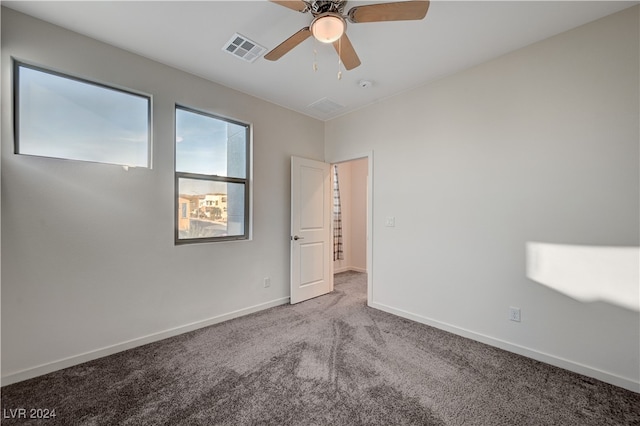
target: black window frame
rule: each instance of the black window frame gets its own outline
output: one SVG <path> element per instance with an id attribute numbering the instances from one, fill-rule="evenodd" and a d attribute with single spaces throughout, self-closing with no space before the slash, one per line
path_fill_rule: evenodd
<path id="1" fill-rule="evenodd" d="M 251 238 L 251 207 L 250 203 L 251 199 L 251 179 L 252 155 L 251 151 L 252 143 L 252 128 L 251 124 L 219 115 L 214 113 L 176 103 L 174 107 L 174 172 L 175 176 L 174 187 L 174 239 L 175 245 L 185 245 L 203 243 L 250 240 Z M 237 125 L 245 128 L 245 178 L 232 177 L 185 172 L 180 172 L 176 170 L 177 158 L 177 145 L 176 141 L 177 135 L 177 122 L 176 118 L 178 110 L 181 110 Z M 244 213 L 243 217 L 244 225 L 244 233 L 241 235 L 193 238 L 179 238 L 180 204 L 179 182 L 181 178 L 216 182 L 240 184 L 244 185 Z"/>
<path id="2" fill-rule="evenodd" d="M 152 169 L 153 135 L 152 110 L 153 100 L 151 95 L 130 89 L 96 81 L 27 62 L 12 57 L 13 87 L 13 103 L 12 101 L 13 114 L 14 154 L 19 155 L 56 159 L 70 161 L 78 161 L 92 163 Z M 20 68 L 22 67 L 66 79 L 90 85 L 144 99 L 147 101 L 147 131 L 146 154 L 146 165 L 139 165 L 125 164 L 94 160 L 73 158 L 24 153 L 20 153 Z"/>

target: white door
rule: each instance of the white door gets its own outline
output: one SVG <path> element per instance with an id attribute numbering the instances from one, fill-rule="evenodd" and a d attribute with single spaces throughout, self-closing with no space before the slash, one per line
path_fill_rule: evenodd
<path id="1" fill-rule="evenodd" d="M 291 167 L 291 295 L 290 301 L 293 304 L 333 291 L 331 220 L 332 210 L 330 165 L 325 163 L 292 156 Z"/>

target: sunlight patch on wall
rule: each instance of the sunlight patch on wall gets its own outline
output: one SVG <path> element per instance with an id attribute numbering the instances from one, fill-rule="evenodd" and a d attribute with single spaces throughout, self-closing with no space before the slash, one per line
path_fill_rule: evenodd
<path id="1" fill-rule="evenodd" d="M 535 281 L 582 302 L 602 301 L 640 312 L 640 247 L 606 247 L 556 244 L 533 242 L 527 242 L 527 277 Z"/>

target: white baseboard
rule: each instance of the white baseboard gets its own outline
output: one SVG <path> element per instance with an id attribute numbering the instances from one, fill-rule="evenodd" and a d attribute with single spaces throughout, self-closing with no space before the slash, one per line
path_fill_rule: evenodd
<path id="1" fill-rule="evenodd" d="M 0 379 L 3 386 L 29 379 L 140 346 L 236 318 L 266 309 L 288 303 L 290 298 L 286 297 L 188 324 L 84 353 L 5 375 Z M 640 394 L 640 382 L 619 376 L 578 363 L 488 336 L 382 304 L 373 302 L 369 306 L 392 314 L 424 324 L 514 353 L 609 383 Z"/>
<path id="2" fill-rule="evenodd" d="M 1 385 L 3 386 L 29 379 L 110 355 L 147 344 L 219 323 L 273 307 L 285 304 L 289 302 L 289 297 L 287 297 L 267 302 L 188 324 L 148 335 L 80 354 L 19 371 L 2 376 L 1 381 Z"/>
<path id="3" fill-rule="evenodd" d="M 492 346 L 548 364 L 586 376 L 638 393 L 640 393 L 640 382 L 591 367 L 569 360 L 495 338 L 452 325 L 399 309 L 394 308 L 383 304 L 372 302 L 369 306 L 398 316 L 424 324 Z"/>
<path id="4" fill-rule="evenodd" d="M 359 268 L 360 267 L 346 266 L 348 267 L 343 267 L 334 269 L 334 274 L 351 271 L 365 273 L 367 273 L 367 269 Z"/>

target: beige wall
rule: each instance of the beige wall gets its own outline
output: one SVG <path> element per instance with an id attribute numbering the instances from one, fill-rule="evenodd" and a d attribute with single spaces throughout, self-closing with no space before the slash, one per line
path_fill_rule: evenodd
<path id="1" fill-rule="evenodd" d="M 366 158 L 353 161 L 351 163 L 352 178 L 350 195 L 352 208 L 352 218 L 351 237 L 352 241 L 351 260 L 352 269 L 362 272 L 367 272 L 367 251 L 367 189 L 368 167 L 368 161 Z"/>
<path id="2" fill-rule="evenodd" d="M 4 384 L 228 318 L 289 301 L 290 159 L 291 155 L 323 160 L 323 126 L 322 122 L 4 8 L 2 11 L 2 375 Z M 76 75 L 153 95 L 153 169 L 128 169 L 116 166 L 13 155 L 11 119 L 11 57 Z M 174 107 L 177 103 L 253 124 L 253 241 L 174 246 Z M 271 277 L 271 287 L 263 288 L 263 277 Z"/>
<path id="3" fill-rule="evenodd" d="M 373 295 L 372 306 L 639 391 L 640 387 L 640 322 L 639 313 L 602 302 L 581 303 L 525 278 L 525 245 L 527 241 L 620 246 L 639 244 L 639 8 L 634 7 L 524 48 L 507 55 L 325 123 L 325 158 L 348 158 L 373 150 Z M 509 306 L 521 307 L 522 323 L 507 320 Z M 396 227 L 385 227 L 385 216 L 396 218 Z"/>

